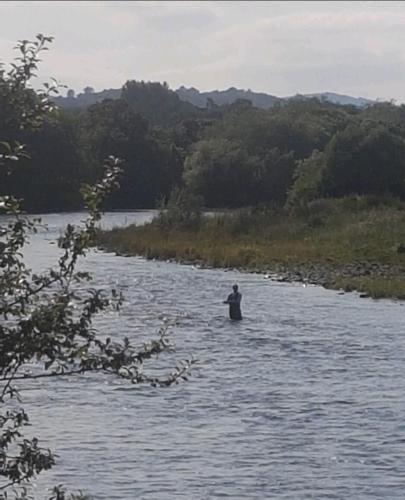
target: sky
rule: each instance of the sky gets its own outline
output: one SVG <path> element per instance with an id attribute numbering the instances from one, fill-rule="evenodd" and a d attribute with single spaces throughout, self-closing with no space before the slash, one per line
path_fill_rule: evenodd
<path id="1" fill-rule="evenodd" d="M 7 63 L 16 55 L 13 49 L 18 39 L 33 39 L 38 32 L 55 37 L 50 50 L 44 54 L 39 73 L 42 80 L 51 77 L 79 92 L 88 85 L 97 91 L 107 88 L 119 88 L 129 79 L 167 82 L 173 90 L 183 85 L 204 91 L 234 87 L 283 96 L 328 91 L 365 98 L 405 102 L 405 2 L 355 1 L 322 2 L 230 1 L 82 1 L 0 1 L 0 60 Z"/>

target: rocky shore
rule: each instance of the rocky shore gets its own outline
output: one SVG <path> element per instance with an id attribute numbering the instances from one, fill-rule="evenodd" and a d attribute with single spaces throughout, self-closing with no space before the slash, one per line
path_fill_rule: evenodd
<path id="1" fill-rule="evenodd" d="M 287 266 L 284 264 L 277 264 L 274 270 L 268 272 L 269 278 L 282 282 L 299 282 L 316 285 L 331 289 L 341 289 L 348 292 L 359 290 L 362 297 L 368 297 L 373 295 L 370 293 L 362 292 L 354 283 L 361 283 L 362 279 L 387 281 L 401 279 L 405 280 L 405 270 L 395 266 L 366 262 L 357 262 L 355 263 L 340 265 L 330 265 L 322 263 L 316 264 L 295 264 Z"/>
<path id="2" fill-rule="evenodd" d="M 359 297 L 366 298 L 370 297 L 377 298 L 392 298 L 405 299 L 405 294 L 399 293 L 376 293 L 369 289 L 362 287 L 364 281 L 371 282 L 375 281 L 385 283 L 400 280 L 405 283 L 405 269 L 394 265 L 375 262 L 359 261 L 351 263 L 339 264 L 331 262 L 315 263 L 283 263 L 275 261 L 266 266 L 256 267 L 240 267 L 224 268 L 212 265 L 200 259 L 193 260 L 180 258 L 160 259 L 169 262 L 173 262 L 185 265 L 193 265 L 203 269 L 221 268 L 227 270 L 237 270 L 243 272 L 261 273 L 273 281 L 291 283 L 295 282 L 320 286 L 329 289 L 335 289 L 347 292 L 359 291 Z M 116 252 L 120 256 L 130 256 L 134 254 Z M 158 260 L 155 256 L 152 260 Z"/>

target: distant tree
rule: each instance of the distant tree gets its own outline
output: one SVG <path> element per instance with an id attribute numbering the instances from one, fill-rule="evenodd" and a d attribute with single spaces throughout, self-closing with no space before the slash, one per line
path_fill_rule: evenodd
<path id="1" fill-rule="evenodd" d="M 214 110 L 218 108 L 218 106 L 215 102 L 211 97 L 207 97 L 206 104 L 207 109 Z"/>
<path id="2" fill-rule="evenodd" d="M 325 149 L 325 157 L 326 167 L 323 177 L 323 190 L 326 195 L 337 197 L 353 194 L 389 194 L 405 198 L 405 142 L 403 138 L 392 132 L 384 125 L 371 123 L 351 124 L 343 131 L 336 134 Z"/>
<path id="3" fill-rule="evenodd" d="M 254 171 L 260 163 L 256 157 L 250 157 L 245 149 L 238 143 L 223 139 L 211 139 L 202 141 L 196 144 L 194 152 L 187 157 L 185 164 L 184 178 L 187 187 L 193 192 L 203 196 L 206 206 L 213 207 L 233 207 L 247 205 L 253 200 L 255 181 Z"/>
<path id="4" fill-rule="evenodd" d="M 89 86 L 86 86 L 83 90 L 83 92 L 85 95 L 89 95 L 94 94 L 94 88 Z"/>
<path id="5" fill-rule="evenodd" d="M 267 110 L 253 108 L 250 103 L 242 100 L 224 108 L 222 119 L 215 122 L 212 128 L 207 130 L 206 137 L 220 137 L 242 143 L 251 154 L 262 154 L 274 148 L 278 148 L 283 153 L 293 152 L 295 159 L 301 159 L 310 156 L 314 149 L 323 149 L 336 131 L 345 127 L 350 116 L 346 111 L 335 110 L 336 106 L 330 105 L 322 105 L 319 101 L 298 103 L 293 102 Z"/>
<path id="6" fill-rule="evenodd" d="M 288 191 L 287 206 L 291 208 L 302 208 L 306 207 L 308 203 L 322 196 L 323 194 L 323 178 L 326 167 L 326 161 L 325 154 L 316 150 L 314 150 L 311 156 L 298 162 L 294 175 L 294 181 L 291 187 Z"/>
<path id="7" fill-rule="evenodd" d="M 176 125 L 185 119 L 196 117 L 201 114 L 201 110 L 190 103 L 181 101 L 178 95 L 174 91 L 170 90 L 166 82 L 162 84 L 158 82 L 131 81 L 127 81 L 122 90 L 122 99 L 128 103 L 132 110 L 142 115 L 149 121 L 151 125 L 164 127 Z"/>
<path id="8" fill-rule="evenodd" d="M 176 146 L 183 160 L 190 153 L 193 146 L 196 143 L 202 138 L 204 131 L 211 125 L 212 121 L 199 119 L 187 119 L 175 126 L 166 130 L 170 139 Z"/>
<path id="9" fill-rule="evenodd" d="M 111 197 L 110 205 L 119 208 L 154 207 L 156 200 L 164 196 L 168 196 L 172 188 L 180 181 L 182 173 L 182 162 L 176 147 L 166 138 L 150 129 L 147 120 L 138 113 L 134 112 L 125 100 L 106 100 L 89 107 L 80 117 L 80 142 L 86 164 L 92 165 L 93 177 L 97 177 L 97 171 L 100 161 L 108 154 L 120 155 L 126 162 L 126 167 L 122 181 L 122 187 L 119 193 Z"/>
<path id="10" fill-rule="evenodd" d="M 402 136 L 405 137 L 405 105 L 396 105 L 391 102 L 379 102 L 366 107 L 361 114 L 361 119 L 363 123 L 372 122 L 387 126 L 390 131 Z"/>
<path id="11" fill-rule="evenodd" d="M 206 205 L 210 207 L 237 207 L 261 203 L 281 206 L 285 203 L 288 190 L 292 183 L 295 161 L 292 153 L 281 153 L 278 148 L 274 148 L 261 155 L 252 155 L 242 144 L 224 139 L 211 139 L 198 142 L 192 153 L 186 158 L 184 175 L 185 185 L 193 192 L 203 196 Z"/>
<path id="12" fill-rule="evenodd" d="M 281 153 L 278 148 L 273 148 L 265 153 L 259 160 L 254 171 L 254 185 L 253 196 L 251 204 L 258 203 L 281 207 L 285 204 L 287 198 L 287 194 L 293 182 L 293 177 L 296 167 L 296 163 L 293 152 L 287 153 Z"/>
<path id="13" fill-rule="evenodd" d="M 76 98 L 75 97 L 75 91 L 73 89 L 69 89 L 67 92 L 67 98 L 72 99 Z"/>

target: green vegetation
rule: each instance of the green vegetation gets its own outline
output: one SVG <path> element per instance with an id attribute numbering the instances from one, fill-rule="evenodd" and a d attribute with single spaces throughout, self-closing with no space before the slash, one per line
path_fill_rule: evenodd
<path id="1" fill-rule="evenodd" d="M 167 201 L 173 190 L 188 190 L 192 196 L 202 196 L 205 208 L 236 208 L 261 205 L 279 209 L 285 206 L 302 208 L 312 200 L 326 197 L 337 198 L 355 195 L 388 195 L 405 199 L 405 105 L 397 106 L 391 103 L 378 103 L 362 108 L 337 105 L 315 99 L 297 98 L 286 101 L 276 100 L 269 109 L 256 108 L 248 99 L 239 99 L 231 104 L 218 105 L 208 99 L 205 108 L 183 101 L 166 83 L 126 81 L 120 91 L 107 90 L 96 97 L 90 87 L 86 88 L 82 99 L 66 98 L 75 101 L 75 107 L 59 109 L 54 106 L 35 129 L 20 129 L 16 116 L 22 103 L 34 102 L 38 96 L 32 89 L 22 89 L 17 100 L 7 82 L 5 69 L 0 74 L 0 135 L 3 141 L 15 140 L 27 145 L 31 159 L 22 159 L 11 173 L 0 171 L 0 190 L 24 200 L 24 209 L 31 212 L 72 210 L 82 208 L 78 194 L 81 183 L 92 183 L 102 175 L 100 163 L 106 155 L 115 154 L 126 160 L 121 189 L 106 202 L 105 209 L 153 208 L 162 200 Z M 107 97 L 102 102 L 96 102 L 100 96 Z"/>
<path id="2" fill-rule="evenodd" d="M 405 204 L 394 199 L 390 200 L 374 197 L 362 197 L 337 200 L 318 200 L 307 205 L 305 212 L 301 213 L 263 209 L 246 209 L 215 216 L 205 216 L 195 228 L 176 227 L 162 228 L 157 219 L 147 226 L 119 228 L 98 235 L 98 243 L 104 249 L 117 252 L 122 255 L 140 254 L 149 258 L 168 259 L 207 266 L 242 269 L 257 272 L 274 273 L 284 280 L 296 280 L 323 285 L 330 288 L 361 291 L 373 297 L 392 297 L 405 298 Z"/>

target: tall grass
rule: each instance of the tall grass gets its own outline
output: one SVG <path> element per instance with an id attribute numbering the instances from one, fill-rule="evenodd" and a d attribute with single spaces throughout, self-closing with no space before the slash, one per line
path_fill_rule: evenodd
<path id="1" fill-rule="evenodd" d="M 262 209 L 247 209 L 203 218 L 198 228 L 193 230 L 175 229 L 165 230 L 153 223 L 144 226 L 115 229 L 100 234 L 99 245 L 122 254 L 140 254 L 149 258 L 170 259 L 185 262 L 196 262 L 215 267 L 233 267 L 261 271 L 294 268 L 322 267 L 332 272 L 329 285 L 336 288 L 356 289 L 367 292 L 374 296 L 405 296 L 405 254 L 401 249 L 405 249 L 405 205 L 397 200 L 391 200 L 383 204 L 379 201 L 362 198 L 349 198 L 340 200 L 319 200 L 308 206 L 304 214 Z M 362 279 L 349 269 L 367 266 Z M 349 271 L 339 275 L 341 268 Z"/>

